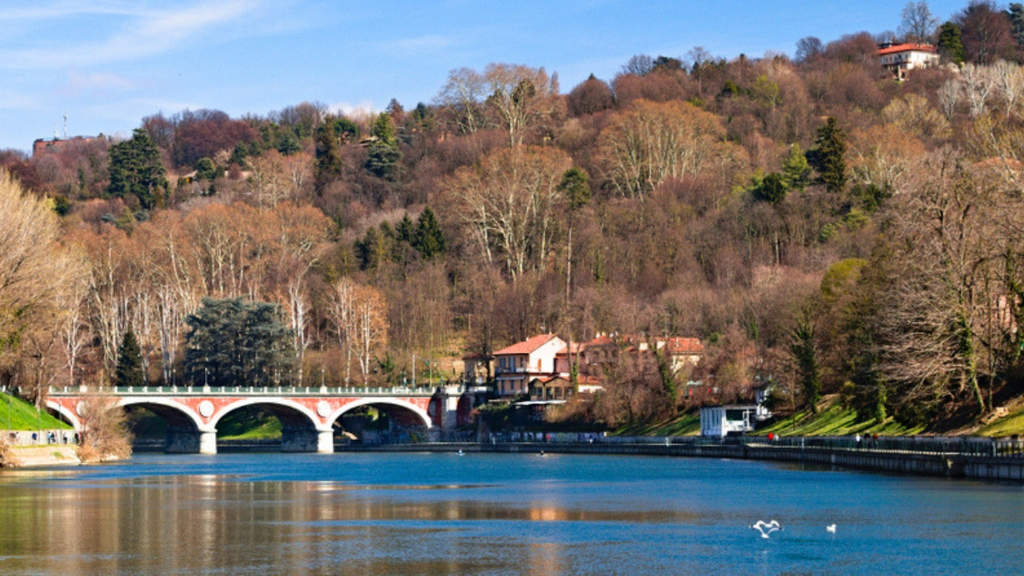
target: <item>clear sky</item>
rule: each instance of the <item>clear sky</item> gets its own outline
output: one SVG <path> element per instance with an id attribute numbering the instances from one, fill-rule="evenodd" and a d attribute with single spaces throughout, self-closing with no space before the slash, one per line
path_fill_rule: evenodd
<path id="1" fill-rule="evenodd" d="M 318 101 L 336 109 L 383 108 L 392 97 L 408 108 L 433 99 L 452 68 L 481 68 L 493 61 L 541 66 L 558 73 L 564 93 L 592 73 L 609 81 L 630 56 L 639 53 L 680 57 L 700 45 L 716 56 L 732 58 L 742 53 L 758 58 L 769 51 L 793 54 L 797 39 L 814 35 L 826 42 L 862 30 L 874 33 L 898 29 L 904 1 L 675 0 L 486 1 L 482 0 L 345 2 L 338 0 L 233 0 L 170 2 L 101 0 L 0 1 L 0 148 L 30 149 L 32 140 L 64 133 L 62 115 L 68 114 L 67 135 L 129 134 L 142 117 L 159 111 L 169 115 L 187 108 L 216 108 L 235 116 L 247 113 L 262 114 L 304 101 Z M 934 16 L 943 21 L 964 7 L 967 0 L 929 2 Z"/>

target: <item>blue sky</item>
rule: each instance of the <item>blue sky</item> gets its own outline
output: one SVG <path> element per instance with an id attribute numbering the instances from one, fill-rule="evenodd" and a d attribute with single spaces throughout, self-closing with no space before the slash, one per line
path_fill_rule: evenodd
<path id="1" fill-rule="evenodd" d="M 493 61 L 541 66 L 558 73 L 564 92 L 593 73 L 609 81 L 630 56 L 640 53 L 681 57 L 697 45 L 720 57 L 763 56 L 767 51 L 793 53 L 796 40 L 812 34 L 827 42 L 849 32 L 897 30 L 904 1 L 820 1 L 816 2 L 735 0 L 655 2 L 601 0 L 577 1 L 518 1 L 356 2 L 305 0 L 231 0 L 178 2 L 41 0 L 36 2 L 0 1 L 0 148 L 30 149 L 33 139 L 63 133 L 62 116 L 68 114 L 68 135 L 129 134 L 143 116 L 162 111 L 169 115 L 186 108 L 216 108 L 235 116 L 248 113 L 261 114 L 306 100 L 321 102 L 335 109 L 383 108 L 393 96 L 408 108 L 433 99 L 452 68 L 481 68 Z M 943 21 L 964 7 L 967 1 L 930 1 L 932 12 Z"/>

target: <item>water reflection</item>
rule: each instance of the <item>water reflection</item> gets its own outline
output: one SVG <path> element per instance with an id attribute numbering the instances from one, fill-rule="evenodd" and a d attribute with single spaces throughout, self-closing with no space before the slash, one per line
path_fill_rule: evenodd
<path id="1" fill-rule="evenodd" d="M 691 522 L 694 515 L 676 511 L 621 511 L 566 508 L 551 502 L 529 502 L 516 505 L 452 499 L 422 501 L 378 497 L 382 491 L 422 490 L 425 486 L 392 487 L 345 485 L 329 482 L 248 482 L 213 475 L 148 477 L 129 482 L 110 481 L 45 489 L 26 482 L 4 484 L 0 518 L 4 573 L 87 574 L 129 572 L 193 573 L 221 569 L 231 573 L 261 573 L 271 566 L 276 573 L 332 572 L 344 563 L 348 569 L 386 574 L 393 571 L 455 574 L 491 570 L 502 564 L 466 536 L 474 536 L 476 522 L 497 520 L 536 523 L 598 522 Z M 499 544 L 506 550 L 521 549 L 523 566 L 530 573 L 561 574 L 565 569 L 563 543 L 555 541 L 524 543 L 511 536 Z M 431 487 L 456 492 L 463 488 Z"/>
<path id="2" fill-rule="evenodd" d="M 1002 573 L 1024 560 L 1019 544 L 1024 492 L 1016 487 L 995 487 L 850 474 L 802 472 L 746 463 L 660 459 L 527 459 L 459 460 L 460 470 L 444 459 L 370 455 L 346 460 L 341 457 L 299 460 L 240 457 L 191 466 L 170 459 L 169 469 L 136 467 L 0 475 L 0 574 L 360 574 L 578 574 L 695 573 L 715 566 L 725 573 L 878 573 L 931 574 L 936 567 Z M 766 514 L 779 515 L 787 530 L 764 542 L 747 526 Z M 298 478 L 275 479 L 282 468 L 301 471 Z M 825 524 L 840 522 L 838 535 L 826 535 Z M 609 463 L 616 465 L 614 479 L 608 476 Z M 981 565 L 967 559 L 981 556 Z"/>

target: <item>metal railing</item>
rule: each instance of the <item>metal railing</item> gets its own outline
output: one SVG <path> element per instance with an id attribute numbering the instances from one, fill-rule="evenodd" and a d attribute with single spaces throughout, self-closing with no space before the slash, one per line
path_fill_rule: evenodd
<path id="1" fill-rule="evenodd" d="M 147 386 L 93 388 L 74 386 L 62 387 L 50 387 L 49 394 L 53 396 L 77 396 L 93 392 L 124 396 L 154 395 L 195 396 L 241 395 L 248 396 L 392 396 L 398 395 L 409 396 L 432 396 L 438 388 L 433 386 L 357 387 L 282 386 Z"/>
<path id="2" fill-rule="evenodd" d="M 489 436 L 486 442 L 508 443 L 525 442 L 576 443 L 646 446 L 658 445 L 669 446 L 744 446 L 750 448 L 771 448 L 834 451 L 861 451 L 879 453 L 925 454 L 932 455 L 986 457 L 1024 457 L 1024 439 L 1019 437 L 999 438 L 975 437 L 876 437 L 861 436 L 859 443 L 856 436 L 793 437 L 753 437 L 749 436 L 718 438 L 695 436 L 609 436 L 597 433 L 533 432 L 506 432 Z"/>

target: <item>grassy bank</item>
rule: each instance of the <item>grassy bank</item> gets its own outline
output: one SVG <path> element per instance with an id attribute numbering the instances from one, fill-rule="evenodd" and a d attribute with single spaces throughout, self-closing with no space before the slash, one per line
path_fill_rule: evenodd
<path id="1" fill-rule="evenodd" d="M 613 435 L 622 436 L 692 436 L 700 434 L 700 419 L 698 413 L 685 413 L 670 419 L 660 422 L 648 424 L 637 424 L 624 426 L 614 431 Z"/>
<path id="2" fill-rule="evenodd" d="M 267 440 L 280 439 L 282 434 L 282 428 L 280 420 L 272 414 L 260 409 L 248 409 L 244 408 L 228 415 L 218 423 L 218 438 L 224 440 Z"/>
<path id="3" fill-rule="evenodd" d="M 26 431 L 45 429 L 71 429 L 71 426 L 55 417 L 45 410 L 41 410 L 37 413 L 36 409 L 32 404 L 12 395 L 0 393 L 0 429 Z"/>

